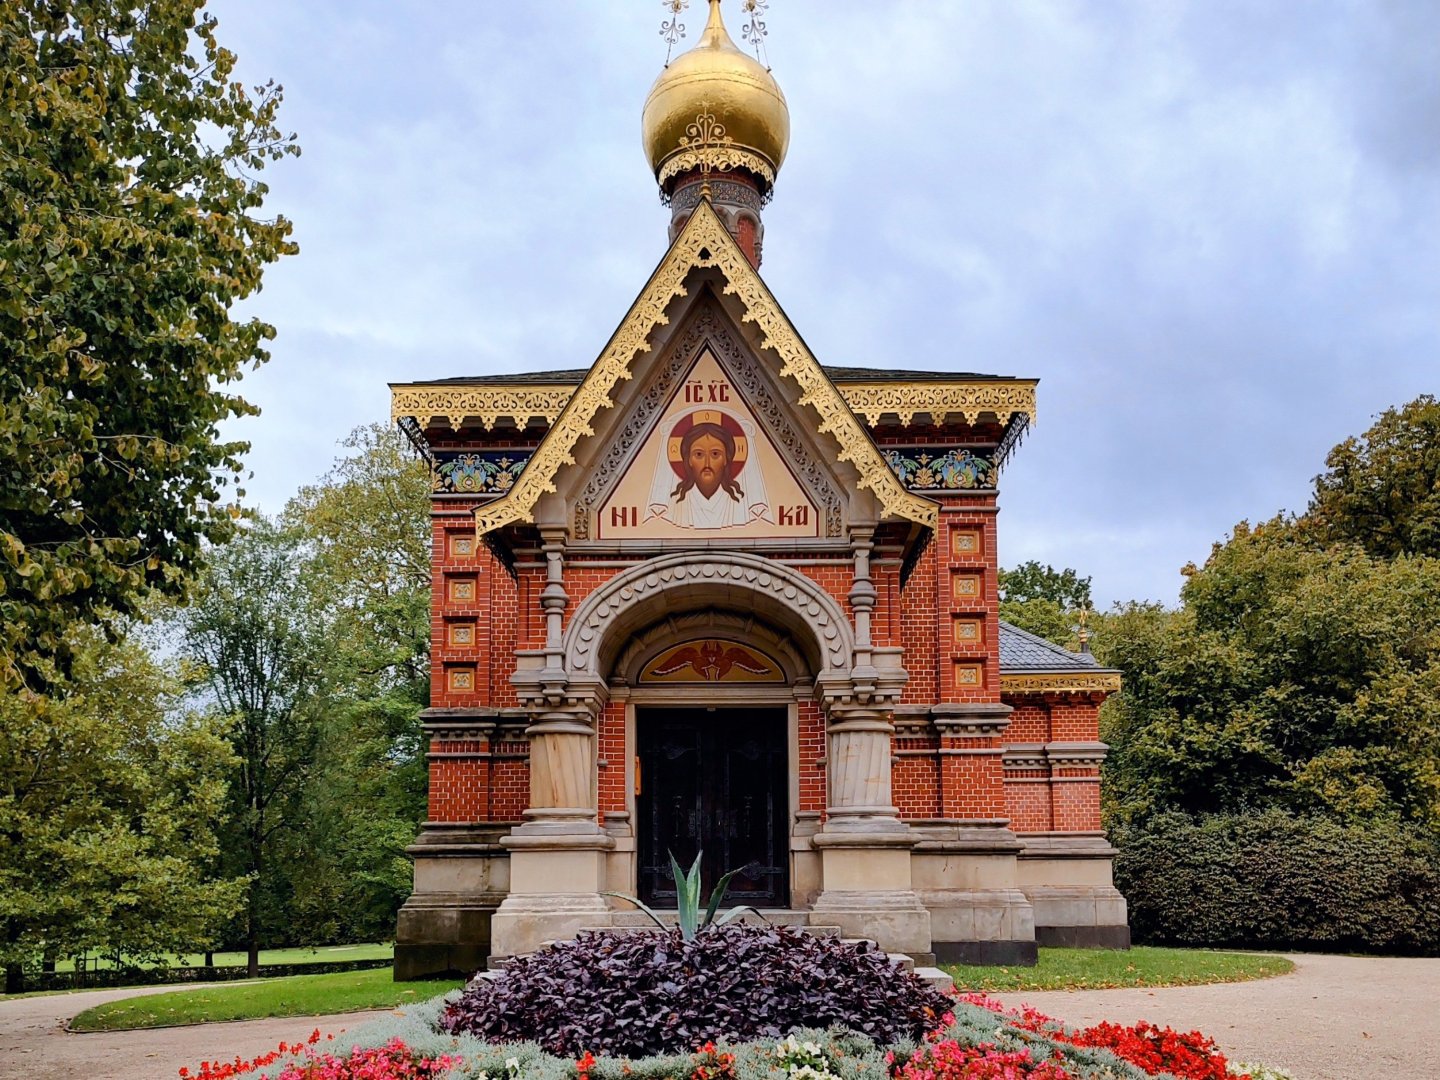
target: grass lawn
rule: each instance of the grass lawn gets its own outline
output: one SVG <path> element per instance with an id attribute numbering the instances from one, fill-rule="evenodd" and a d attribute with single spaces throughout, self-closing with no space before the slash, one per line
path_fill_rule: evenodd
<path id="1" fill-rule="evenodd" d="M 382 943 L 365 944 L 269 949 L 261 950 L 258 961 L 262 964 L 281 964 L 331 962 L 393 958 L 394 944 Z M 215 952 L 214 964 L 219 967 L 244 966 L 247 962 L 247 954 L 243 952 Z M 202 967 L 204 963 L 204 954 L 197 953 L 168 957 L 172 966 Z M 89 970 L 116 968 L 111 956 L 92 953 L 87 957 Z M 74 969 L 73 960 L 65 959 L 57 962 L 56 971 L 70 971 Z"/>
<path id="2" fill-rule="evenodd" d="M 1285 974 L 1293 970 L 1293 962 L 1278 956 L 1191 949 L 1136 947 L 1128 951 L 1095 949 L 1040 948 L 1036 967 L 1007 967 L 944 965 L 959 989 L 986 992 L 1090 989 L 1175 986 L 1251 980 Z"/>
<path id="3" fill-rule="evenodd" d="M 113 1002 L 84 1011 L 71 1020 L 70 1029 L 83 1032 L 123 1030 L 197 1024 L 217 1021 L 296 1016 L 315 1016 L 391 1007 L 434 997 L 462 985 L 454 980 L 395 983 L 389 969 L 378 970 L 280 978 L 202 989 L 169 992 Z"/>

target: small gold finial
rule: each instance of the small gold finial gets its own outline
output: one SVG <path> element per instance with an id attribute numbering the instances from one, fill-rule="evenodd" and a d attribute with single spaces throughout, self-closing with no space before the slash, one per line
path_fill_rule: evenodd
<path id="1" fill-rule="evenodd" d="M 667 43 L 667 53 L 665 67 L 669 66 L 675 45 L 685 36 L 685 25 L 679 21 L 679 14 L 689 7 L 689 0 L 661 0 L 662 4 L 670 13 L 671 17 L 662 23 L 660 33 Z"/>
<path id="2" fill-rule="evenodd" d="M 769 70 L 768 58 L 765 54 L 763 39 L 769 34 L 764 18 L 770 0 L 743 0 L 742 12 L 748 15 L 749 19 L 742 31 L 742 38 L 754 48 L 757 60 Z"/>

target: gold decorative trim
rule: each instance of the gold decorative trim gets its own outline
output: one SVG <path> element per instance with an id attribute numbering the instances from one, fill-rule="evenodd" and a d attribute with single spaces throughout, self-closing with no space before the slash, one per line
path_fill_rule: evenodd
<path id="1" fill-rule="evenodd" d="M 736 145 L 718 144 L 683 148 L 664 160 L 657 174 L 657 181 L 662 187 L 673 177 L 698 168 L 707 172 L 729 171 L 738 168 L 743 168 L 758 175 L 768 187 L 773 187 L 777 175 L 768 160 L 757 152 Z"/>
<path id="2" fill-rule="evenodd" d="M 932 527 L 938 523 L 938 504 L 908 491 L 892 471 L 844 399 L 819 366 L 708 201 L 700 203 L 600 355 L 544 437 L 523 473 L 506 495 L 476 510 L 477 533 L 485 534 L 512 522 L 533 520 L 533 507 L 543 494 L 556 491 L 554 479 L 561 466 L 574 463 L 573 450 L 580 437 L 595 434 L 591 422 L 600 408 L 615 405 L 609 394 L 619 380 L 633 377 L 629 366 L 637 354 L 651 350 L 648 338 L 655 327 L 669 323 L 665 310 L 675 297 L 686 295 L 684 279 L 695 267 L 715 267 L 727 278 L 725 293 L 737 296 L 745 307 L 744 321 L 756 323 L 763 332 L 762 347 L 774 350 L 781 359 L 781 375 L 795 379 L 802 391 L 800 402 L 816 409 L 820 417 L 819 431 L 832 434 L 840 444 L 839 460 L 850 461 L 861 475 L 857 485 L 874 491 L 886 514 Z"/>
<path id="3" fill-rule="evenodd" d="M 444 419 L 452 429 L 458 429 L 466 417 L 477 417 L 486 430 L 490 430 L 500 417 L 510 417 L 522 428 L 533 418 L 543 418 L 547 424 L 553 424 L 575 391 L 574 384 L 463 386 L 435 386 L 392 384 L 392 421 L 413 416 L 422 430 L 438 419 Z"/>
<path id="4" fill-rule="evenodd" d="M 1001 673 L 1001 692 L 1028 693 L 1059 693 L 1118 692 L 1122 687 L 1122 677 L 1119 672 L 1102 671 L 1090 673 Z"/>
<path id="5" fill-rule="evenodd" d="M 902 426 L 909 426 L 917 413 L 928 413 L 941 423 L 948 414 L 960 414 L 966 423 L 975 423 L 983 413 L 994 413 L 1003 425 L 1017 414 L 1023 415 L 1032 426 L 1036 420 L 1036 380 L 1015 380 L 1006 382 L 942 383 L 877 381 L 845 384 L 841 392 L 853 411 L 864 416 L 871 427 L 876 426 L 885 413 L 897 413 Z"/>
<path id="6" fill-rule="evenodd" d="M 477 417 L 488 431 L 499 418 L 509 417 L 522 427 L 530 420 L 539 418 L 552 425 L 579 383 L 531 385 L 494 383 L 487 385 L 435 385 L 392 384 L 392 420 L 413 417 L 422 430 L 440 419 L 456 430 L 467 417 Z M 897 414 L 906 426 L 918 412 L 960 414 L 969 424 L 986 412 L 993 412 L 1004 422 L 1019 413 L 1032 425 L 1035 421 L 1036 384 L 1032 382 L 997 384 L 985 383 L 876 382 L 839 384 L 835 387 L 851 409 L 874 427 L 886 412 Z"/>

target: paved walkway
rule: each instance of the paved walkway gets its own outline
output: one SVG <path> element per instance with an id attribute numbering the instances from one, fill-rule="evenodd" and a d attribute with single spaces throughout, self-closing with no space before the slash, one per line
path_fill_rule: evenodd
<path id="1" fill-rule="evenodd" d="M 1292 955 L 1297 968 L 1291 975 L 1250 982 L 1149 990 L 1108 990 L 1007 994 L 1000 997 L 1010 1007 L 1026 1001 L 1041 1012 L 1072 1024 L 1089 1024 L 1105 1019 L 1124 1024 L 1144 1020 L 1186 1031 L 1196 1029 L 1212 1037 L 1231 1060 L 1260 1062 L 1289 1071 L 1300 1080 L 1373 1080 L 1378 1077 L 1440 1078 L 1440 959 L 1367 958 L 1323 955 Z"/>
<path id="2" fill-rule="evenodd" d="M 1440 959 L 1387 959 L 1295 955 L 1296 971 L 1292 975 L 1253 982 L 1164 989 L 1028 993 L 1002 996 L 1008 1006 L 1028 1002 L 1044 1013 L 1078 1025 L 1105 1019 L 1128 1023 L 1143 1019 L 1184 1030 L 1198 1029 L 1214 1037 L 1232 1059 L 1259 1061 L 1288 1070 L 1300 1080 L 1371 1080 L 1375 1077 L 1440 1078 Z M 167 987 L 89 992 L 7 1001 L 0 999 L 0 1080 L 176 1080 L 180 1066 L 196 1067 L 202 1059 L 254 1058 L 282 1041 L 302 1041 L 314 1028 L 337 1034 L 376 1014 L 240 1022 L 120 1033 L 70 1034 L 62 1026 L 70 1016 L 104 1001 L 183 988 Z"/>
<path id="3" fill-rule="evenodd" d="M 338 1034 L 377 1014 L 363 1013 L 315 1018 L 296 1018 L 233 1022 L 138 1031 L 78 1034 L 65 1031 L 64 1024 L 73 1015 L 104 1002 L 137 996 L 197 988 L 193 986 L 136 988 L 79 992 L 6 1001 L 0 997 L 0 1080 L 177 1080 L 180 1067 L 188 1066 L 193 1073 L 203 1059 L 233 1061 L 237 1055 L 248 1060 L 274 1049 L 281 1042 L 302 1042 L 318 1027 L 325 1034 Z"/>

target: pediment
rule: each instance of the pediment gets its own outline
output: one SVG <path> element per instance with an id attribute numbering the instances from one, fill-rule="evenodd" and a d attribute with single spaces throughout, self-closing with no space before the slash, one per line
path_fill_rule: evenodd
<path id="1" fill-rule="evenodd" d="M 477 530 L 483 534 L 512 523 L 549 521 L 581 540 L 623 539 L 619 530 L 606 537 L 610 509 L 624 509 L 641 539 L 667 543 L 692 538 L 729 544 L 733 540 L 835 538 L 843 535 L 846 513 L 861 520 L 903 520 L 931 528 L 939 521 L 937 504 L 905 489 L 707 202 L 696 210 L 508 493 L 476 511 Z M 686 417 L 710 404 L 715 427 L 744 442 L 746 461 L 741 471 L 728 460 L 729 502 L 684 506 L 695 490 L 684 488 L 686 464 L 669 460 L 688 431 Z M 694 372 L 702 400 L 686 401 L 686 379 Z M 676 479 L 668 502 L 650 498 L 668 483 L 667 472 Z M 734 395 L 730 402 L 707 400 L 711 392 Z M 695 521 L 731 523 L 696 528 Z M 747 469 L 750 488 L 739 477 Z M 794 522 L 803 509 L 805 525 Z"/>
<path id="2" fill-rule="evenodd" d="M 827 451 L 801 411 L 787 400 L 776 376 L 751 351 L 717 299 L 704 289 L 653 365 L 638 365 L 636 390 L 619 410 L 618 423 L 596 431 L 594 454 L 577 451 L 578 464 L 561 469 L 556 488 L 566 501 L 572 539 L 601 541 L 720 541 L 737 544 L 748 540 L 841 538 L 848 513 L 846 482 L 827 462 Z"/>

